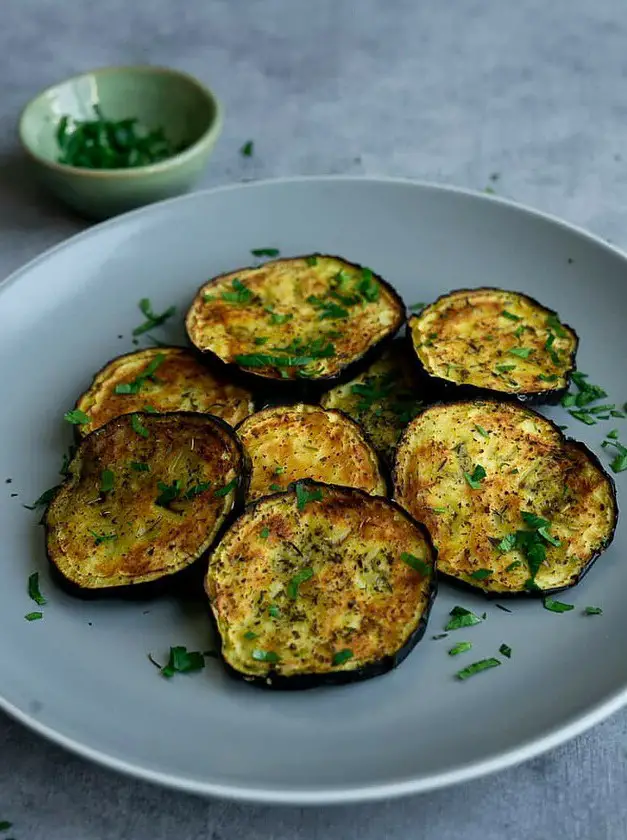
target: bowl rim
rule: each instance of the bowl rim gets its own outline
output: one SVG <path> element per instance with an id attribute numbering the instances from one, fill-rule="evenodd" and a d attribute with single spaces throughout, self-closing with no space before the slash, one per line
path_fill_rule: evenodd
<path id="1" fill-rule="evenodd" d="M 175 167 L 183 165 L 204 148 L 215 141 L 221 132 L 224 118 L 224 109 L 216 94 L 196 77 L 182 70 L 161 65 L 138 64 L 104 66 L 81 72 L 55 83 L 40 91 L 25 104 L 18 119 L 18 135 L 22 148 L 31 159 L 62 175 L 99 179 L 122 178 L 126 179 L 165 172 Z M 91 169 L 84 167 L 77 167 L 55 161 L 40 154 L 30 145 L 25 136 L 24 125 L 28 112 L 35 104 L 69 83 L 91 76 L 98 77 L 105 75 L 129 72 L 150 75 L 174 76 L 194 87 L 213 107 L 214 115 L 207 127 L 196 141 L 181 151 L 157 163 L 134 167 L 103 169 Z"/>

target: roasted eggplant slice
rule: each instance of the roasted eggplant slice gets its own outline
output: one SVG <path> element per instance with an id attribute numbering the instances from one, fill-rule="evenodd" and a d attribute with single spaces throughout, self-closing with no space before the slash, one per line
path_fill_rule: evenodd
<path id="1" fill-rule="evenodd" d="M 489 594 L 544 594 L 574 586 L 612 540 L 617 520 L 615 486 L 594 455 L 581 443 L 566 439 L 552 422 L 517 403 L 476 400 L 434 405 L 424 410 L 407 428 L 397 450 L 394 479 L 396 500 L 429 528 L 439 552 L 439 572 Z"/>
<path id="2" fill-rule="evenodd" d="M 213 416 L 190 413 L 173 413 L 161 415 L 139 414 L 119 417 L 84 438 L 69 465 L 68 476 L 49 505 L 45 518 L 48 557 L 59 577 L 70 591 L 83 596 L 112 593 L 126 595 L 125 588 L 136 590 L 172 577 L 190 568 L 217 539 L 245 490 L 246 474 L 245 457 L 235 433 L 224 422 Z"/>
<path id="3" fill-rule="evenodd" d="M 405 314 L 403 302 L 398 295 L 383 279 L 367 269 L 333 256 L 312 255 L 268 262 L 260 266 L 245 268 L 212 279 L 200 289 L 187 315 L 186 326 L 191 343 L 204 354 L 235 372 L 267 381 L 329 384 L 361 365 L 366 365 L 381 343 L 395 334 L 404 321 Z"/>
<path id="4" fill-rule="evenodd" d="M 340 409 L 359 422 L 376 449 L 388 463 L 392 463 L 394 451 L 402 430 L 419 411 L 426 397 L 424 388 L 415 374 L 415 366 L 404 341 L 396 340 L 386 349 L 380 359 L 376 360 L 367 370 L 348 382 L 334 387 L 321 398 L 322 406 L 329 409 Z"/>
<path id="5" fill-rule="evenodd" d="M 334 410 L 327 411 L 318 406 L 302 404 L 271 407 L 250 416 L 237 427 L 237 433 L 247 452 L 252 465 L 248 499 L 252 500 L 284 488 L 297 479 L 308 478 L 327 483 L 359 488 L 374 495 L 385 495 L 387 488 L 377 456 L 358 425 L 344 413 Z"/>
<path id="6" fill-rule="evenodd" d="M 252 395 L 246 390 L 218 378 L 196 359 L 193 353 L 180 347 L 157 347 L 137 351 L 113 359 L 95 377 L 87 391 L 79 397 L 76 406 L 90 418 L 90 422 L 76 427 L 83 436 L 105 424 L 114 417 L 145 410 L 158 412 L 189 411 L 214 414 L 234 426 L 253 411 Z"/>
<path id="7" fill-rule="evenodd" d="M 289 492 L 266 497 L 250 505 L 225 535 L 210 557 L 206 587 L 221 643 L 221 654 L 229 672 L 248 681 L 277 688 L 306 688 L 326 683 L 343 683 L 380 675 L 399 664 L 423 635 L 435 592 L 435 554 L 428 532 L 391 501 L 352 489 L 305 481 L 296 483 Z"/>
<path id="8" fill-rule="evenodd" d="M 576 333 L 568 326 L 560 322 L 556 313 L 524 294 L 490 288 L 455 291 L 441 297 L 410 318 L 409 329 L 416 356 L 427 378 L 444 390 L 457 385 L 457 393 L 466 396 L 510 395 L 523 402 L 556 403 L 567 390 L 570 373 L 574 370 L 578 339 Z"/>

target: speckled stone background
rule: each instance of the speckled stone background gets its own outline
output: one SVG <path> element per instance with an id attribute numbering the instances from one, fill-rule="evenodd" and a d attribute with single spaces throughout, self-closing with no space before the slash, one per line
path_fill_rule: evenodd
<path id="1" fill-rule="evenodd" d="M 483 188 L 490 184 L 501 194 L 554 213 L 627 247 L 627 5 L 621 0 L 191 0 L 2 0 L 0 7 L 0 275 L 6 275 L 28 259 L 86 226 L 37 191 L 16 145 L 15 124 L 23 103 L 41 88 L 94 65 L 142 62 L 171 64 L 198 75 L 215 87 L 226 107 L 225 130 L 203 184 L 207 186 L 251 178 L 330 173 L 403 176 Z M 503 840 L 558 840 L 624 840 L 627 834 L 627 711 L 564 747 L 525 765 L 454 789 L 385 804 L 311 809 L 248 807 L 176 794 L 102 770 L 42 741 L 7 718 L 0 717 L 0 820 L 11 820 L 14 840 L 329 840 Z M 248 137 L 255 140 L 255 157 L 244 160 L 237 151 Z M 11 639 L 2 639 L 0 661 L 7 656 Z"/>

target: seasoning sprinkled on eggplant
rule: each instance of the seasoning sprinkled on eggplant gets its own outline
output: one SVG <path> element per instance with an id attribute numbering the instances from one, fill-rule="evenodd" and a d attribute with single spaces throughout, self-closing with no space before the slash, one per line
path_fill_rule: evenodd
<path id="1" fill-rule="evenodd" d="M 615 486 L 596 458 L 583 444 L 566 439 L 554 423 L 518 403 L 475 400 L 433 405 L 422 412 L 406 429 L 397 451 L 394 474 L 395 499 L 429 528 L 439 549 L 439 571 L 451 579 L 489 594 L 547 594 L 575 585 L 613 538 L 617 517 Z M 479 481 L 477 465 L 481 461 L 483 476 Z"/>
<path id="2" fill-rule="evenodd" d="M 239 425 L 236 431 L 251 460 L 251 477 L 248 499 L 252 500 L 273 492 L 276 488 L 285 489 L 293 481 L 304 478 L 358 488 L 375 495 L 384 495 L 388 486 L 381 472 L 378 457 L 356 423 L 340 411 L 325 410 L 318 406 L 297 404 L 295 405 L 270 407 L 250 416 Z"/>
<path id="3" fill-rule="evenodd" d="M 227 532 L 210 557 L 206 588 L 220 639 L 222 659 L 231 674 L 257 684 L 278 688 L 307 688 L 326 683 L 343 683 L 383 674 L 400 663 L 424 634 L 435 590 L 435 552 L 427 531 L 394 503 L 353 489 L 304 481 L 282 494 L 263 498 L 249 506 Z M 415 559 L 411 564 L 401 558 L 405 554 Z"/>
<path id="4" fill-rule="evenodd" d="M 574 369 L 578 340 L 574 330 L 560 321 L 556 313 L 524 294 L 491 288 L 478 288 L 451 292 L 441 297 L 410 318 L 409 329 L 416 356 L 426 378 L 444 391 L 455 386 L 463 389 L 464 396 L 497 395 L 511 395 L 524 402 L 558 402 L 568 388 L 569 376 Z"/>

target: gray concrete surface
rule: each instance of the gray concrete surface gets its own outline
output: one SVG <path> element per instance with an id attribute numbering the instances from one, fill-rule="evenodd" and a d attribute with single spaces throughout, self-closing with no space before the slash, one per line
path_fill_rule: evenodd
<path id="1" fill-rule="evenodd" d="M 481 188 L 491 183 L 500 193 L 557 214 L 627 247 L 627 7 L 622 0 L 390 0 L 125 0 L 99 0 L 4 0 L 0 6 L 0 275 L 5 275 L 42 250 L 85 227 L 35 188 L 16 144 L 15 124 L 21 106 L 38 89 L 88 67 L 118 63 L 150 62 L 174 65 L 196 74 L 214 86 L 227 106 L 225 130 L 203 186 L 252 178 L 325 173 L 407 176 Z M 21 840 L 258 840 L 380 840 L 459 840 L 499 840 L 503 838 L 612 840 L 627 837 L 626 712 L 559 750 L 510 771 L 446 791 L 386 804 L 309 810 L 248 807 L 193 798 L 113 775 L 47 744 L 8 719 L 0 716 L 0 819 L 14 823 L 5 836 Z M 237 151 L 247 138 L 255 139 L 256 155 L 247 161 Z M 9 655 L 10 640 L 3 639 L 1 658 Z"/>

